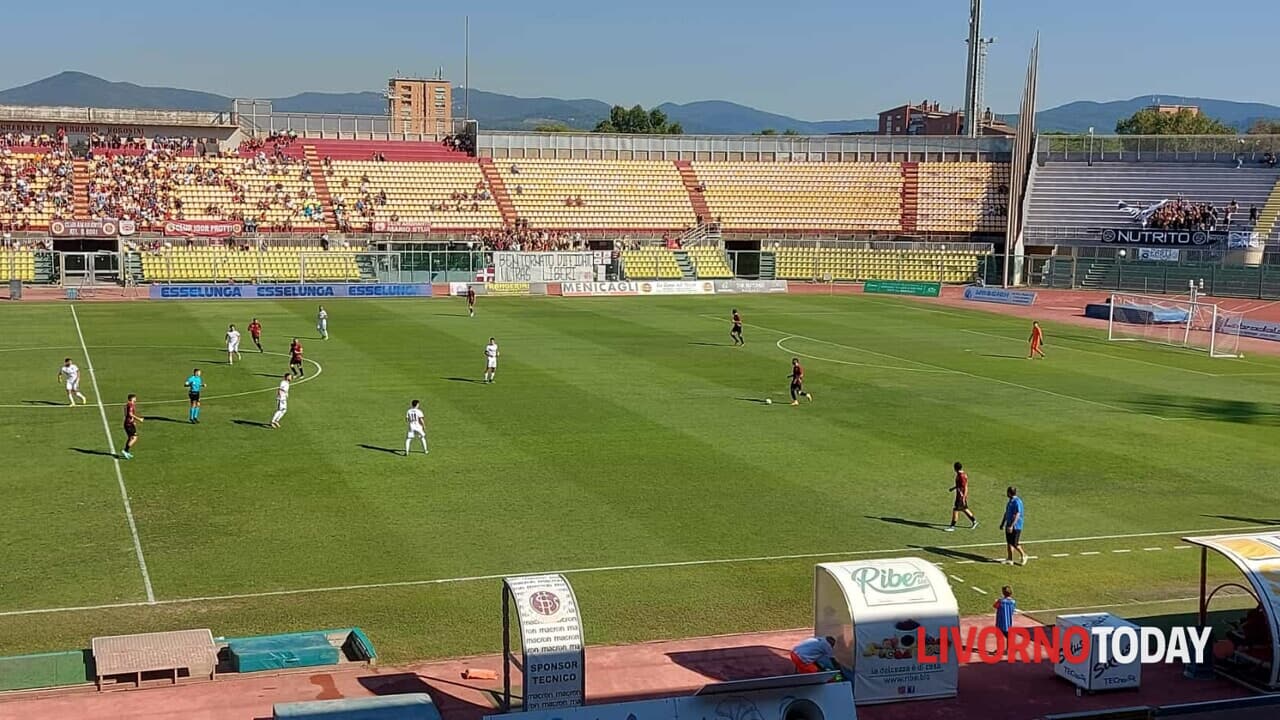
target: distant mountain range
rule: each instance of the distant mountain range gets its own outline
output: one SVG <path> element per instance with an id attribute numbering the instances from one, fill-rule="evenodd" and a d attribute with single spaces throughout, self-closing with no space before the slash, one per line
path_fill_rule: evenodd
<path id="1" fill-rule="evenodd" d="M 0 104 L 229 111 L 233 99 L 212 93 L 164 87 L 149 87 L 123 82 L 112 82 L 81 72 L 67 71 L 26 85 L 0 91 Z M 1084 133 L 1091 127 L 1102 134 L 1113 132 L 1116 122 L 1153 103 L 1199 105 L 1205 113 L 1242 130 L 1258 119 L 1280 119 L 1280 106 L 1168 95 L 1145 95 L 1134 99 L 1108 102 L 1077 101 L 1038 113 L 1039 130 Z M 751 134 L 765 129 L 792 130 L 802 134 L 827 134 L 875 131 L 877 119 L 809 121 L 763 111 L 729 101 L 709 100 L 683 104 L 665 103 L 658 107 L 672 120 L 681 124 L 686 133 L 727 134 Z M 543 123 L 556 123 L 587 130 L 609 115 L 611 104 L 593 99 L 524 98 L 472 89 L 470 96 L 470 112 L 485 129 L 530 130 Z M 332 93 L 308 92 L 271 100 L 275 111 L 283 112 L 330 113 L 384 115 L 387 100 L 378 92 Z M 458 88 L 454 95 L 454 113 L 461 117 L 465 94 Z"/>

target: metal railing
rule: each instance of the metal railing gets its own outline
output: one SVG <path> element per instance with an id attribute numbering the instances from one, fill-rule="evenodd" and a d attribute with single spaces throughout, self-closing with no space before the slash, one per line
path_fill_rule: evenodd
<path id="1" fill-rule="evenodd" d="M 1077 162 L 1234 162 L 1238 160 L 1246 164 L 1260 164 L 1267 153 L 1280 153 L 1280 135 L 1232 135 L 1170 136 L 1081 134 L 1076 135 L 1041 134 L 1038 140 L 1038 161 Z"/>

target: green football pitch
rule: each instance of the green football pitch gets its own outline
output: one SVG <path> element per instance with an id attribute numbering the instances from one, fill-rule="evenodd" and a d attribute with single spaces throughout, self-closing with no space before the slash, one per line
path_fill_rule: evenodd
<path id="1" fill-rule="evenodd" d="M 943 564 L 965 614 L 985 613 L 1002 585 L 1011 583 L 1024 610 L 1107 606 L 1129 616 L 1185 607 L 1198 588 L 1198 553 L 1181 542 L 1183 534 L 1277 524 L 1275 439 L 1280 420 L 1280 359 L 1219 360 L 1148 345 L 1107 343 L 1099 330 L 1049 324 L 1046 361 L 1023 360 L 1028 322 L 1002 316 L 874 297 L 741 296 L 736 298 L 483 299 L 473 320 L 458 301 L 337 301 L 329 305 L 331 340 L 316 340 L 314 303 L 298 302 L 15 304 L 0 308 L 0 491 L 6 510 L 0 537 L 0 654 L 83 647 L 96 635 L 204 626 L 231 635 L 358 625 L 391 662 L 499 649 L 500 576 L 550 571 L 570 571 L 592 644 L 810 625 L 813 565 L 821 561 L 915 555 Z M 1007 485 L 1018 485 L 1028 508 L 1024 539 L 1034 559 L 1024 568 L 990 563 L 1004 553 L 999 520 Z M 292 336 L 306 344 L 307 377 L 294 385 L 282 429 L 266 428 Z M 954 460 L 965 462 L 980 528 L 946 534 Z M 229 367 L 220 343 L 229 322 L 243 329 L 254 315 L 262 321 L 267 352 L 259 355 L 246 338 L 242 360 Z M 402 457 L 405 409 L 415 397 L 426 405 L 431 454 Z M 137 393 L 144 419 L 134 460 L 115 461 L 126 394 Z M 69 408 L 56 373 L 66 355 L 82 366 L 88 406 Z M 790 408 L 786 381 L 791 356 L 801 357 L 815 402 Z M 197 366 L 207 379 L 201 425 L 189 425 L 183 380 Z M 495 335 L 503 351 L 497 383 L 481 384 L 484 344 Z M 736 304 L 747 322 L 745 348 L 730 346 L 728 312 Z M 1212 563 L 1213 580 L 1235 579 L 1225 562 Z"/>

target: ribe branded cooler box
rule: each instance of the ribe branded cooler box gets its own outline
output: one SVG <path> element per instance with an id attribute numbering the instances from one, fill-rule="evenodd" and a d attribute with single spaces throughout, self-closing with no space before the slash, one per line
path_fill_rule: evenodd
<path id="1" fill-rule="evenodd" d="M 1066 637 L 1067 630 L 1074 627 L 1082 628 L 1091 635 L 1090 652 L 1083 662 L 1075 663 L 1069 661 L 1065 653 L 1061 653 L 1054 667 L 1055 674 L 1066 679 L 1079 688 L 1088 691 L 1134 688 L 1139 687 L 1141 678 L 1141 663 L 1136 657 L 1129 663 L 1119 663 L 1107 647 L 1107 662 L 1101 662 L 1100 644 L 1092 634 L 1092 629 L 1096 627 L 1131 628 L 1136 630 L 1137 626 L 1122 619 L 1106 613 L 1066 615 L 1057 617 L 1057 630 L 1062 642 L 1071 642 Z M 1128 638 L 1121 639 L 1123 651 L 1127 649 Z M 1075 655 L 1079 648 L 1072 648 Z"/>

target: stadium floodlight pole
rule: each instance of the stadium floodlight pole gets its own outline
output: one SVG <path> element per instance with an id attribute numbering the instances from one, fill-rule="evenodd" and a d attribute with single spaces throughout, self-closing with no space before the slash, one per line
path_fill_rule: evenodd
<path id="1" fill-rule="evenodd" d="M 469 122 L 470 118 L 469 113 L 470 82 L 469 79 L 469 15 L 464 17 L 464 118 L 464 122 Z"/>

